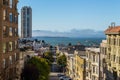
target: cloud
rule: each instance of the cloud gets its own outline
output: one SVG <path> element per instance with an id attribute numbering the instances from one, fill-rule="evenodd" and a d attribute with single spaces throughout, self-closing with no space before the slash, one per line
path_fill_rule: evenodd
<path id="1" fill-rule="evenodd" d="M 81 30 L 73 29 L 69 32 L 62 32 L 54 31 L 56 32 L 51 31 L 41 30 L 33 30 L 33 36 L 40 36 L 44 37 L 42 36 L 55 37 L 78 37 L 82 38 L 82 37 L 86 38 L 90 38 L 97 37 L 97 38 L 101 37 L 105 37 L 104 32 L 102 31 L 95 31 L 91 29 L 85 29 Z"/>

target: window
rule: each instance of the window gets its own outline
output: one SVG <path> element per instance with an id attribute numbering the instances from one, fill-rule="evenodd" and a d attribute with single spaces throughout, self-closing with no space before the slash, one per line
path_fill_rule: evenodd
<path id="1" fill-rule="evenodd" d="M 120 45 L 120 38 L 119 40 L 119 47 Z"/>
<path id="2" fill-rule="evenodd" d="M 96 69 L 96 74 L 99 74 L 98 71 L 99 73 L 99 70 L 97 66 Z"/>
<path id="3" fill-rule="evenodd" d="M 7 37 L 7 27 L 5 26 L 3 26 L 3 37 Z"/>
<path id="4" fill-rule="evenodd" d="M 85 69 L 84 68 L 84 64 L 81 64 L 81 68 Z"/>
<path id="5" fill-rule="evenodd" d="M 86 76 L 88 77 L 89 76 L 87 71 Z"/>
<path id="6" fill-rule="evenodd" d="M 113 60 L 115 63 L 115 59 L 116 57 L 117 56 L 113 55 Z"/>
<path id="7" fill-rule="evenodd" d="M 3 43 L 3 53 L 7 52 L 6 51 L 6 43 Z"/>
<path id="8" fill-rule="evenodd" d="M 13 14 L 11 13 L 9 13 L 9 21 L 12 22 L 13 20 Z"/>
<path id="9" fill-rule="evenodd" d="M 87 59 L 88 58 L 88 54 L 86 54 Z"/>
<path id="10" fill-rule="evenodd" d="M 88 62 L 86 62 L 86 67 L 88 67 Z"/>
<path id="11" fill-rule="evenodd" d="M 16 60 L 16 52 L 15 54 L 15 62 Z"/>
<path id="12" fill-rule="evenodd" d="M 17 41 L 15 41 L 15 49 L 17 49 Z"/>
<path id="13" fill-rule="evenodd" d="M 15 10 L 17 10 L 17 4 L 15 2 L 14 5 Z"/>
<path id="14" fill-rule="evenodd" d="M 15 16 L 15 21 L 14 19 L 15 23 L 18 23 L 18 18 L 19 17 Z"/>
<path id="15" fill-rule="evenodd" d="M 108 44 L 111 44 L 111 39 L 109 37 L 107 40 Z"/>
<path id="16" fill-rule="evenodd" d="M 12 14 L 12 22 L 15 22 L 15 17 L 13 13 Z"/>
<path id="17" fill-rule="evenodd" d="M 105 56 L 107 52 L 107 48 L 105 48 L 105 54 L 104 52 Z"/>
<path id="18" fill-rule="evenodd" d="M 90 72 L 90 74 L 90 79 L 92 76 Z"/>
<path id="19" fill-rule="evenodd" d="M 89 52 L 88 54 L 90 60 L 92 56 L 92 54 L 91 56 Z"/>
<path id="20" fill-rule="evenodd" d="M 108 55 L 108 59 L 110 59 L 110 52 Z"/>
<path id="21" fill-rule="evenodd" d="M 6 20 L 6 10 L 3 10 L 3 20 Z"/>
<path id="22" fill-rule="evenodd" d="M 93 62 L 95 62 L 95 55 L 93 55 Z"/>
<path id="23" fill-rule="evenodd" d="M 29 18 L 30 11 L 29 7 L 28 9 L 27 7 L 27 14 Z"/>
<path id="24" fill-rule="evenodd" d="M 93 66 L 93 67 L 92 70 L 93 68 L 92 72 L 95 73 L 95 66 Z"/>
<path id="25" fill-rule="evenodd" d="M 6 3 L 6 0 L 3 0 L 3 5 L 7 4 Z"/>
<path id="26" fill-rule="evenodd" d="M 9 58 L 10 64 L 12 64 L 12 57 L 10 55 Z"/>
<path id="27" fill-rule="evenodd" d="M 9 42 L 9 46 L 7 47 L 9 47 L 9 51 L 12 51 L 12 42 Z"/>
<path id="28" fill-rule="evenodd" d="M 120 63 L 120 55 L 119 57 L 119 65 Z"/>
<path id="29" fill-rule="evenodd" d="M 113 39 L 113 45 L 117 44 L 116 43 L 116 39 Z"/>
<path id="30" fill-rule="evenodd" d="M 6 66 L 6 62 L 4 58 L 3 60 L 3 68 L 7 67 Z"/>
<path id="31" fill-rule="evenodd" d="M 92 76 L 92 80 L 96 80 L 95 76 Z"/>
<path id="32" fill-rule="evenodd" d="M 16 62 L 19 58 L 19 54 L 18 56 L 16 52 Z"/>
<path id="33" fill-rule="evenodd" d="M 13 5 L 13 0 L 9 0 L 9 5 L 11 9 Z"/>
<path id="34" fill-rule="evenodd" d="M 3 0 L 3 5 L 8 5 L 8 0 Z"/>
<path id="35" fill-rule="evenodd" d="M 14 31 L 16 32 L 14 33 L 16 37 L 18 34 L 17 28 L 16 27 Z"/>
<path id="36" fill-rule="evenodd" d="M 96 54 L 95 60 L 98 64 L 99 62 L 99 52 L 97 56 Z"/>
<path id="37" fill-rule="evenodd" d="M 9 29 L 9 36 L 12 36 L 13 35 L 12 31 L 13 33 L 12 28 L 11 26 Z"/>
<path id="38" fill-rule="evenodd" d="M 119 42 L 118 43 L 119 40 L 117 37 L 116 41 L 116 45 L 119 46 L 119 43 L 118 45 Z"/>

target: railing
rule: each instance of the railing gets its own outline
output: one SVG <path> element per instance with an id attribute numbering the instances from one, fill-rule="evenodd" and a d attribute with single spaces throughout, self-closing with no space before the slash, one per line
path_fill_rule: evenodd
<path id="1" fill-rule="evenodd" d="M 100 64 L 96 62 L 93 62 L 90 64 L 98 66 Z"/>

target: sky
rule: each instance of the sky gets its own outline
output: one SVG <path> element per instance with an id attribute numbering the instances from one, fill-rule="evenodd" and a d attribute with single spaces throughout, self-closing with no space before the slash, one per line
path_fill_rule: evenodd
<path id="1" fill-rule="evenodd" d="M 103 31 L 112 23 L 110 22 L 114 22 L 117 24 L 115 25 L 120 25 L 120 0 L 19 0 L 18 6 L 19 16 L 19 28 L 20 30 L 21 14 L 21 8 L 24 6 L 31 6 L 32 10 L 32 29 L 35 30 L 44 30 L 51 31 L 68 32 L 73 29 L 79 30 L 86 29 L 91 29 L 97 31 Z"/>

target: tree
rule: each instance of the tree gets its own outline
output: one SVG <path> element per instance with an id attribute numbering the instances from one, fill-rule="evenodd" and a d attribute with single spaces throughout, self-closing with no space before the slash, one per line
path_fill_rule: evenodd
<path id="1" fill-rule="evenodd" d="M 72 46 L 71 42 L 70 44 L 69 42 L 68 46 Z"/>
<path id="2" fill-rule="evenodd" d="M 51 50 L 52 52 L 53 47 L 51 44 L 49 47 L 50 52 Z"/>
<path id="3" fill-rule="evenodd" d="M 46 41 L 42 40 L 42 43 L 45 44 L 45 42 Z"/>
<path id="4" fill-rule="evenodd" d="M 25 66 L 25 68 L 23 70 L 22 76 L 24 79 L 25 80 L 48 80 L 49 77 L 50 67 L 46 59 L 42 58 L 34 57 L 32 57 L 27 63 Z"/>
<path id="5" fill-rule="evenodd" d="M 22 76 L 24 76 L 24 80 L 37 80 L 39 77 L 40 73 L 37 67 L 31 64 L 26 64 L 23 71 Z"/>
<path id="6" fill-rule="evenodd" d="M 56 53 L 57 58 L 60 54 L 61 53 Z"/>
<path id="7" fill-rule="evenodd" d="M 22 43 L 25 44 L 27 43 L 27 40 L 23 40 Z"/>
<path id="8" fill-rule="evenodd" d="M 45 58 L 51 62 L 55 61 L 54 60 L 52 53 L 53 52 L 45 52 L 43 57 Z"/>
<path id="9" fill-rule="evenodd" d="M 38 39 L 35 39 L 36 42 L 38 42 Z"/>
<path id="10" fill-rule="evenodd" d="M 67 63 L 67 59 L 65 55 L 63 53 L 63 55 L 58 57 L 57 59 L 57 63 L 62 69 L 66 67 Z"/>

